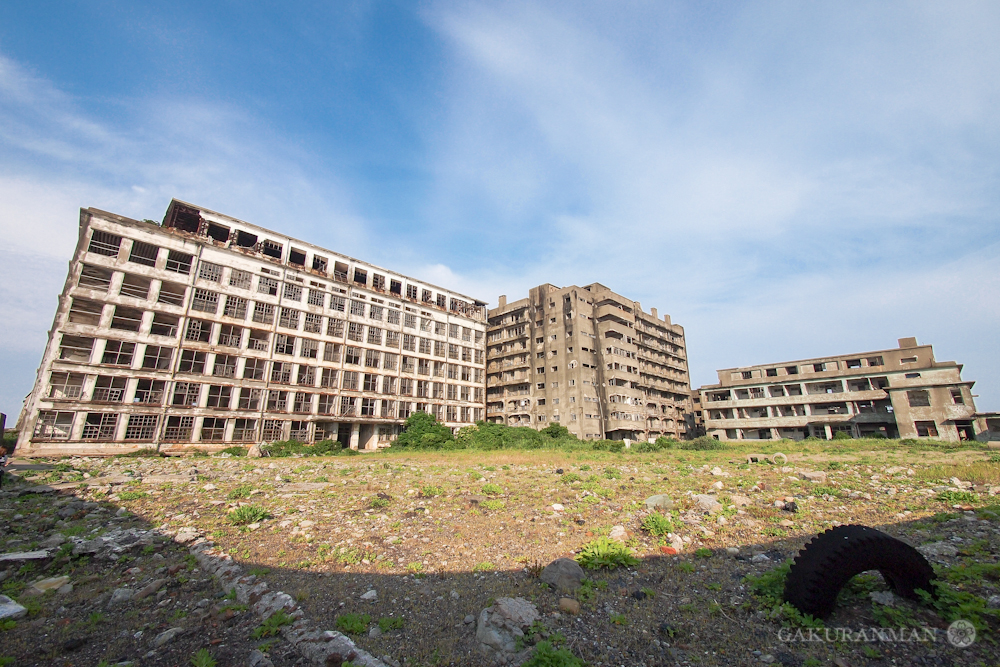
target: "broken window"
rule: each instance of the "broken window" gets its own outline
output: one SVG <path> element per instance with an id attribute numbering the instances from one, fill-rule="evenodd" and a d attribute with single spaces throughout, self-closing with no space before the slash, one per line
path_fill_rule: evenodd
<path id="1" fill-rule="evenodd" d="M 210 385 L 208 391 L 206 407 L 229 408 L 232 394 L 232 387 L 224 385 Z"/>
<path id="2" fill-rule="evenodd" d="M 385 276 L 378 274 L 373 274 L 372 281 L 372 285 L 373 289 L 380 291 L 385 291 Z"/>
<path id="3" fill-rule="evenodd" d="M 63 360 L 79 362 L 89 362 L 95 339 L 91 338 L 75 336 L 63 335 L 61 341 L 59 353 L 59 359 Z"/>
<path id="4" fill-rule="evenodd" d="M 242 388 L 238 398 L 238 409 L 245 410 L 258 410 L 260 406 L 261 391 L 260 389 Z"/>
<path id="5" fill-rule="evenodd" d="M 314 394 L 305 392 L 295 392 L 292 411 L 298 413 L 308 413 L 312 411 L 312 403 Z"/>
<path id="6" fill-rule="evenodd" d="M 351 416 L 356 414 L 356 398 L 344 396 L 341 398 L 339 414 L 343 416 Z"/>
<path id="7" fill-rule="evenodd" d="M 283 296 L 286 299 L 298 302 L 302 300 L 303 287 L 289 283 L 284 283 Z"/>
<path id="8" fill-rule="evenodd" d="M 964 398 L 961 389 L 957 388 L 952 388 L 950 391 L 952 398 L 954 404 L 964 404 Z"/>
<path id="9" fill-rule="evenodd" d="M 871 367 L 880 366 L 884 365 L 883 356 L 875 356 L 867 358 L 867 365 Z"/>
<path id="10" fill-rule="evenodd" d="M 180 273 L 185 275 L 190 273 L 193 261 L 193 255 L 188 254 L 172 250 L 170 250 L 165 265 L 166 270 Z"/>
<path id="11" fill-rule="evenodd" d="M 240 442 L 245 441 L 251 441 L 255 440 L 257 419 L 250 419 L 242 418 L 235 420 L 233 435 L 232 440 Z"/>
<path id="12" fill-rule="evenodd" d="M 259 380 L 263 380 L 265 377 L 267 366 L 267 361 L 263 359 L 248 358 L 244 366 L 243 375 L 243 379 Z"/>
<path id="13" fill-rule="evenodd" d="M 288 308 L 282 308 L 279 320 L 279 326 L 292 329 L 297 329 L 299 324 L 299 319 L 300 311 Z"/>
<path id="14" fill-rule="evenodd" d="M 410 373 L 414 372 L 415 368 L 415 362 L 413 357 L 403 356 L 401 364 L 401 370 L 404 372 Z"/>
<path id="15" fill-rule="evenodd" d="M 45 439 L 68 439 L 72 431 L 73 419 L 75 413 L 71 412 L 45 411 L 40 411 L 36 423 L 33 435 L 34 438 Z"/>
<path id="16" fill-rule="evenodd" d="M 139 332 L 142 322 L 143 310 L 121 306 L 116 306 L 114 312 L 110 326 L 110 328 L 115 329 L 135 332 Z"/>
<path id="17" fill-rule="evenodd" d="M 275 353 L 277 354 L 294 355 L 295 337 L 284 334 L 275 334 Z"/>
<path id="18" fill-rule="evenodd" d="M 345 299 L 343 297 L 335 296 L 331 295 L 330 304 L 329 309 L 343 312 L 345 311 L 346 303 Z"/>
<path id="19" fill-rule="evenodd" d="M 930 399 L 929 392 L 924 390 L 909 390 L 907 394 L 908 403 L 910 407 L 930 407 Z"/>
<path id="20" fill-rule="evenodd" d="M 166 426 L 164 430 L 164 440 L 171 441 L 182 441 L 190 439 L 192 433 L 194 418 L 190 416 L 171 416 L 167 418 Z"/>
<path id="21" fill-rule="evenodd" d="M 119 415 L 112 413 L 89 413 L 86 418 L 82 434 L 82 438 L 86 440 L 114 440 L 117 428 Z"/>
<path id="22" fill-rule="evenodd" d="M 206 352 L 198 352 L 191 350 L 182 350 L 180 362 L 179 363 L 178 372 L 196 374 L 204 374 L 205 370 L 206 356 Z"/>
<path id="23" fill-rule="evenodd" d="M 347 264 L 340 262 L 335 262 L 334 267 L 334 279 L 346 283 L 348 280 L 348 272 L 349 268 Z"/>
<path id="24" fill-rule="evenodd" d="M 216 313 L 218 308 L 219 294 L 212 291 L 199 288 L 195 288 L 191 304 L 192 310 L 211 313 Z"/>
<path id="25" fill-rule="evenodd" d="M 936 423 L 933 421 L 917 421 L 914 423 L 918 437 L 938 437 L 938 431 L 936 427 Z"/>
<path id="26" fill-rule="evenodd" d="M 204 261 L 201 261 L 199 267 L 198 278 L 214 282 L 220 282 L 223 268 L 221 265 L 216 264 Z"/>
<path id="27" fill-rule="evenodd" d="M 262 276 L 258 278 L 258 293 L 263 293 L 275 296 L 277 295 L 278 287 L 279 282 L 275 279 Z"/>
<path id="28" fill-rule="evenodd" d="M 78 324 L 94 326 L 99 326 L 104 304 L 96 301 L 74 297 L 71 302 L 70 309 L 68 315 L 68 322 Z"/>
<path id="29" fill-rule="evenodd" d="M 345 363 L 357 365 L 361 365 L 361 352 L 360 348 L 352 346 L 346 346 L 345 351 Z"/>
<path id="30" fill-rule="evenodd" d="M 354 322 L 350 322 L 348 325 L 347 339 L 358 342 L 363 342 L 364 325 Z"/>
<path id="31" fill-rule="evenodd" d="M 435 335 L 439 335 L 444 336 L 446 333 L 446 324 L 442 322 L 434 322 L 434 331 Z"/>
<path id="32" fill-rule="evenodd" d="M 134 397 L 133 402 L 138 404 L 161 405 L 163 401 L 165 382 L 160 380 L 144 379 L 139 379 Z"/>
<path id="33" fill-rule="evenodd" d="M 318 289 L 308 289 L 307 304 L 323 307 L 325 304 L 325 292 Z"/>
<path id="34" fill-rule="evenodd" d="M 58 372 L 52 372 L 50 376 L 48 397 L 55 399 L 76 399 L 81 397 L 83 385 L 86 377 L 84 374 Z"/>
<path id="35" fill-rule="evenodd" d="M 379 321 L 383 320 L 384 314 L 384 308 L 381 306 L 371 305 L 369 311 L 369 315 L 370 319 L 379 320 Z"/>
<path id="36" fill-rule="evenodd" d="M 304 313 L 303 331 L 314 333 L 321 333 L 322 329 L 322 316 L 312 313 Z"/>
<path id="37" fill-rule="evenodd" d="M 358 373 L 353 371 L 343 371 L 342 388 L 348 390 L 358 390 Z"/>
<path id="38" fill-rule="evenodd" d="M 784 368 L 787 374 L 791 375 L 798 374 L 798 367 L 796 366 L 789 366 Z"/>
<path id="39" fill-rule="evenodd" d="M 113 275 L 113 271 L 100 267 L 84 264 L 82 268 L 80 277 L 78 283 L 80 287 L 99 290 L 107 290 L 110 286 Z"/>
<path id="40" fill-rule="evenodd" d="M 250 290 L 252 284 L 252 275 L 250 272 L 236 269 L 232 269 L 229 280 L 229 285 L 237 288 Z"/>
<path id="41" fill-rule="evenodd" d="M 299 356 L 307 358 L 317 358 L 318 352 L 319 342 L 312 339 L 303 338 L 301 341 Z"/>
<path id="42" fill-rule="evenodd" d="M 199 439 L 207 442 L 225 440 L 226 418 L 204 417 Z"/>
<path id="43" fill-rule="evenodd" d="M 127 383 L 127 378 L 123 377 L 99 376 L 96 381 L 94 389 L 91 398 L 92 402 L 120 403 L 123 401 Z"/>
<path id="44" fill-rule="evenodd" d="M 140 441 L 149 441 L 153 440 L 158 422 L 158 415 L 146 415 L 134 414 L 129 416 L 125 432 L 125 440 Z"/>
<path id="45" fill-rule="evenodd" d="M 400 333 L 396 331 L 388 331 L 386 334 L 386 340 L 385 342 L 386 346 L 392 347 L 396 348 L 399 347 Z"/>
<path id="46" fill-rule="evenodd" d="M 390 282 L 390 287 L 389 292 L 397 295 L 401 295 L 402 285 L 401 281 L 393 279 Z"/>
<path id="47" fill-rule="evenodd" d="M 293 368 L 292 364 L 285 362 L 272 362 L 271 378 L 271 382 L 282 384 L 291 384 L 291 375 Z"/>
<path id="48" fill-rule="evenodd" d="M 333 388 L 337 386 L 338 374 L 338 370 L 326 368 L 322 370 L 320 381 L 320 387 Z"/>
<path id="49" fill-rule="evenodd" d="M 101 363 L 113 365 L 130 366 L 132 362 L 134 353 L 135 343 L 107 340 Z"/>
<path id="50" fill-rule="evenodd" d="M 264 324 L 272 324 L 274 321 L 274 305 L 261 302 L 255 302 L 252 321 Z"/>
<path id="51" fill-rule="evenodd" d="M 285 422 L 280 420 L 264 420 L 264 424 L 262 432 L 262 439 L 270 441 L 283 439 L 284 425 Z"/>
<path id="52" fill-rule="evenodd" d="M 333 337 L 342 337 L 344 334 L 344 322 L 343 320 L 332 317 L 328 319 L 327 330 L 327 335 Z"/>
<path id="53" fill-rule="evenodd" d="M 425 359 L 417 359 L 417 373 L 423 375 L 430 375 L 430 361 Z"/>
<path id="54" fill-rule="evenodd" d="M 117 257 L 122 240 L 122 237 L 98 230 L 93 230 L 88 248 L 88 252 L 111 257 Z"/>
<path id="55" fill-rule="evenodd" d="M 365 310 L 365 305 L 363 302 L 352 300 L 350 306 L 350 314 L 358 316 L 364 316 Z"/>
<path id="56" fill-rule="evenodd" d="M 283 245 L 279 243 L 269 240 L 265 240 L 261 242 L 261 251 L 263 254 L 280 260 L 282 256 Z"/>
<path id="57" fill-rule="evenodd" d="M 185 331 L 185 340 L 196 342 L 211 343 L 212 323 L 208 321 L 196 319 L 189 319 Z"/>
<path id="58" fill-rule="evenodd" d="M 266 331 L 251 329 L 248 341 L 248 349 L 258 351 L 267 351 L 269 348 L 269 340 L 270 334 Z"/>
<path id="59" fill-rule="evenodd" d="M 915 357 L 909 357 L 901 358 L 899 363 L 903 364 L 916 363 L 917 359 L 917 357 L 913 356 Z"/>
<path id="60" fill-rule="evenodd" d="M 312 269 L 323 273 L 327 272 L 328 262 L 327 258 L 318 255 L 314 255 L 312 262 Z"/>
<path id="61" fill-rule="evenodd" d="M 436 300 L 436 305 L 442 308 L 446 308 L 447 299 L 446 295 L 438 293 Z"/>
<path id="62" fill-rule="evenodd" d="M 172 360 L 173 348 L 162 346 L 147 345 L 142 364 L 142 368 L 146 369 L 163 370 L 169 370 Z"/>
<path id="63" fill-rule="evenodd" d="M 177 306 L 182 306 L 186 295 L 186 287 L 181 284 L 166 281 L 162 281 L 157 300 L 158 303 Z"/>
<path id="64" fill-rule="evenodd" d="M 362 387 L 363 391 L 368 391 L 372 392 L 377 391 L 379 375 L 365 373 L 363 377 L 363 383 Z"/>
<path id="65" fill-rule="evenodd" d="M 416 342 L 417 338 L 415 336 L 408 334 L 403 334 L 402 339 L 402 350 L 414 352 L 416 351 Z"/>
<path id="66" fill-rule="evenodd" d="M 367 340 L 368 344 L 381 345 L 382 343 L 382 334 L 383 332 L 381 328 L 377 327 L 370 326 L 368 329 L 368 333 Z"/>
<path id="67" fill-rule="evenodd" d="M 216 354 L 213 366 L 213 376 L 235 378 L 238 357 L 233 355 L 228 355 Z"/>
<path id="68" fill-rule="evenodd" d="M 299 365 L 298 368 L 296 383 L 300 385 L 313 386 L 315 385 L 315 374 L 316 368 L 311 366 L 303 365 Z"/>
<path id="69" fill-rule="evenodd" d="M 354 274 L 354 282 L 363 285 L 367 285 L 367 272 L 360 269 L 355 269 Z"/>
<path id="70" fill-rule="evenodd" d="M 246 319 L 248 300 L 237 296 L 227 295 L 223 315 L 238 319 Z"/>
<path id="71" fill-rule="evenodd" d="M 418 338 L 419 343 L 418 347 L 421 354 L 431 354 L 432 346 L 432 340 L 425 338 Z"/>
<path id="72" fill-rule="evenodd" d="M 380 354 L 377 350 L 366 350 L 365 357 L 365 367 L 379 368 Z"/>
<path id="73" fill-rule="evenodd" d="M 400 394 L 403 395 L 408 396 L 413 394 L 413 379 L 402 378 L 400 381 Z"/>
<path id="74" fill-rule="evenodd" d="M 138 275 L 125 273 L 119 292 L 121 295 L 143 300 L 148 299 L 149 292 L 151 284 L 151 279 Z"/>
<path id="75" fill-rule="evenodd" d="M 846 361 L 846 367 L 849 369 L 861 368 L 862 364 L 861 363 L 861 359 L 850 359 Z"/>
<path id="76" fill-rule="evenodd" d="M 300 267 L 305 267 L 306 256 L 305 252 L 294 248 L 290 248 L 288 263 Z"/>
<path id="77" fill-rule="evenodd" d="M 459 346 L 455 344 L 448 344 L 448 358 L 455 359 L 459 359 Z"/>
<path id="78" fill-rule="evenodd" d="M 400 312 L 394 309 L 390 309 L 387 314 L 387 324 L 394 325 L 398 325 L 400 322 Z"/>
<path id="79" fill-rule="evenodd" d="M 390 353 L 385 353 L 383 356 L 383 368 L 387 370 L 396 370 L 397 364 L 397 355 Z"/>

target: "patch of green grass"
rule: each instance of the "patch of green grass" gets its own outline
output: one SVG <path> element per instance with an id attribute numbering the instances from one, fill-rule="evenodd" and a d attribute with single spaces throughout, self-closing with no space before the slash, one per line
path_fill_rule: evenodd
<path id="1" fill-rule="evenodd" d="M 489 499 L 491 500 L 486 500 L 479 503 L 479 506 L 487 510 L 495 511 L 504 509 L 506 505 L 505 501 L 496 499 Z"/>
<path id="2" fill-rule="evenodd" d="M 824 627 L 822 621 L 807 614 L 803 614 L 789 603 L 783 602 L 783 594 L 785 583 L 792 561 L 788 559 L 781 565 L 758 576 L 748 575 L 743 579 L 750 587 L 752 596 L 766 609 L 774 616 L 781 618 L 784 624 L 796 627 L 808 627 L 819 628 Z"/>
<path id="3" fill-rule="evenodd" d="M 255 639 L 259 639 L 272 636 L 279 634 L 283 626 L 291 624 L 293 620 L 284 610 L 279 610 L 263 622 L 263 624 L 252 631 L 251 636 Z"/>
<path id="4" fill-rule="evenodd" d="M 229 513 L 227 519 L 232 525 L 241 526 L 260 522 L 271 517 L 266 509 L 257 505 L 250 504 L 238 508 Z"/>
<path id="5" fill-rule="evenodd" d="M 476 564 L 473 568 L 473 572 L 486 572 L 495 570 L 495 565 L 490 562 L 481 562 Z"/>
<path id="6" fill-rule="evenodd" d="M 614 624 L 623 626 L 628 624 L 628 618 L 623 614 L 611 613 L 609 617 L 610 622 Z"/>
<path id="7" fill-rule="evenodd" d="M 9 631 L 14 629 L 17 625 L 16 621 L 12 619 L 5 619 L 0 621 L 0 631 Z"/>
<path id="8" fill-rule="evenodd" d="M 583 478 L 579 475 L 575 473 L 567 473 L 562 475 L 560 480 L 562 483 L 569 484 L 576 482 L 582 481 Z"/>
<path id="9" fill-rule="evenodd" d="M 695 567 L 692 563 L 688 562 L 679 562 L 677 568 L 681 571 L 687 573 L 692 573 L 695 571 Z"/>
<path id="10" fill-rule="evenodd" d="M 642 528 L 654 536 L 661 536 L 674 531 L 674 526 L 672 520 L 664 515 L 657 512 L 647 515 L 642 522 Z"/>
<path id="11" fill-rule="evenodd" d="M 369 499 L 368 504 L 369 508 L 374 509 L 379 509 L 387 507 L 391 504 L 391 499 L 376 495 L 378 496 L 373 496 Z"/>
<path id="12" fill-rule="evenodd" d="M 367 614 L 347 613 L 337 617 L 335 624 L 338 629 L 348 634 L 360 635 L 366 632 L 371 621 L 371 616 Z"/>
<path id="13" fill-rule="evenodd" d="M 783 537 L 787 534 L 786 531 L 780 528 L 771 526 L 773 527 L 767 527 L 762 530 L 762 534 L 769 537 Z"/>
<path id="14" fill-rule="evenodd" d="M 193 667 L 216 667 L 217 662 L 208 650 L 204 648 L 197 651 L 192 657 L 190 662 Z"/>
<path id="15" fill-rule="evenodd" d="M 235 488 L 227 494 L 227 499 L 234 500 L 241 499 L 250 497 L 254 487 L 250 484 L 243 484 Z"/>
<path id="16" fill-rule="evenodd" d="M 607 479 L 621 479 L 621 474 L 620 470 L 614 467 L 608 467 L 604 469 L 604 474 Z"/>
<path id="17" fill-rule="evenodd" d="M 702 547 L 695 550 L 694 555 L 697 558 L 703 558 L 705 559 L 710 558 L 714 555 L 714 551 L 711 549 L 706 547 Z"/>
<path id="18" fill-rule="evenodd" d="M 589 569 L 597 569 L 603 567 L 611 569 L 623 566 L 630 566 L 640 563 L 639 559 L 635 558 L 628 547 L 621 542 L 604 537 L 600 537 L 582 546 L 580 553 L 576 557 L 577 562 L 583 567 Z"/>
<path id="19" fill-rule="evenodd" d="M 119 500 L 124 501 L 128 501 L 137 500 L 143 498 L 148 497 L 148 493 L 141 491 L 123 491 L 118 494 Z"/>
<path id="20" fill-rule="evenodd" d="M 421 490 L 421 494 L 425 497 L 433 497 L 442 495 L 443 491 L 442 487 L 438 486 L 424 486 Z"/>
<path id="21" fill-rule="evenodd" d="M 554 648 L 550 642 L 546 641 L 541 641 L 536 646 L 533 655 L 527 662 L 523 663 L 522 667 L 587 667 L 587 663 L 574 655 L 567 649 L 563 648 Z"/>
<path id="22" fill-rule="evenodd" d="M 938 493 L 936 497 L 936 500 L 950 504 L 966 504 L 975 502 L 979 499 L 976 493 L 968 491 L 957 491 L 949 490 Z"/>
<path id="23" fill-rule="evenodd" d="M 383 633 L 396 629 L 401 629 L 404 627 L 405 623 L 404 619 L 400 617 L 383 617 L 378 620 L 378 626 Z"/>
<path id="24" fill-rule="evenodd" d="M 503 493 L 503 489 L 499 485 L 491 483 L 487 483 L 481 488 L 481 492 L 486 495 L 499 495 Z"/>

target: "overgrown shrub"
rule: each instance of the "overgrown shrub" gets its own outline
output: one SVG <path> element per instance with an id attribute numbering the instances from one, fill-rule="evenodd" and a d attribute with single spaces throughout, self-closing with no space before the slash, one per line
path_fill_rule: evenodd
<path id="1" fill-rule="evenodd" d="M 724 442 L 715 439 L 709 436 L 701 436 L 693 440 L 680 443 L 679 449 L 703 451 L 728 449 L 728 446 Z"/>
<path id="2" fill-rule="evenodd" d="M 438 423 L 434 416 L 425 412 L 415 412 L 408 417 L 404 426 L 404 431 L 396 440 L 394 446 L 407 449 L 425 449 L 429 450 L 449 448 L 453 448 L 455 442 L 450 429 Z"/>
<path id="3" fill-rule="evenodd" d="M 295 440 L 275 441 L 263 447 L 271 457 L 280 458 L 297 455 L 306 456 L 330 456 L 354 451 L 343 447 L 339 441 L 326 439 L 310 445 Z"/>
<path id="4" fill-rule="evenodd" d="M 577 562 L 583 567 L 589 569 L 597 569 L 604 567 L 611 569 L 623 566 L 630 566 L 640 563 L 639 559 L 635 558 L 629 548 L 621 542 L 604 537 L 600 537 L 582 546 L 580 553 L 576 557 Z"/>
<path id="5" fill-rule="evenodd" d="M 246 525 L 259 522 L 270 517 L 266 509 L 260 506 L 251 504 L 239 507 L 228 514 L 228 520 L 231 524 L 239 526 Z"/>

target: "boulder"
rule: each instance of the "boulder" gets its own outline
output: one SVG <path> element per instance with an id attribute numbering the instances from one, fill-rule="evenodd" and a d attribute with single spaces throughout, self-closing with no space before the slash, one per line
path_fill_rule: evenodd
<path id="1" fill-rule="evenodd" d="M 482 610 L 479 616 L 476 635 L 480 650 L 496 657 L 501 663 L 507 663 L 518 656 L 516 637 L 522 637 L 527 629 L 540 618 L 537 608 L 530 602 L 522 598 L 512 598 L 504 597 L 496 600 L 495 604 Z"/>
<path id="2" fill-rule="evenodd" d="M 696 509 L 705 512 L 714 513 L 719 511 L 723 508 L 715 496 L 704 494 L 696 494 L 691 497 L 695 504 Z"/>
<path id="3" fill-rule="evenodd" d="M 620 525 L 614 525 L 609 534 L 609 538 L 613 540 L 622 540 L 626 538 L 628 533 L 624 527 Z"/>
<path id="4" fill-rule="evenodd" d="M 822 471 L 814 471 L 810 472 L 806 472 L 802 473 L 802 477 L 812 482 L 819 483 L 825 483 L 827 480 L 827 473 Z"/>
<path id="5" fill-rule="evenodd" d="M 5 595 L 0 595 L 0 620 L 7 619 L 17 619 L 27 615 L 27 609 Z"/>
<path id="6" fill-rule="evenodd" d="M 575 599 L 563 597 L 559 601 L 559 609 L 563 612 L 576 615 L 580 612 L 580 603 Z"/>
<path id="7" fill-rule="evenodd" d="M 571 592 L 580 586 L 585 576 L 584 570 L 575 560 L 568 558 L 558 558 L 545 567 L 540 576 L 541 581 L 548 584 L 560 592 Z"/>
<path id="8" fill-rule="evenodd" d="M 248 449 L 247 454 L 247 458 L 260 458 L 263 456 L 262 447 L 263 443 L 255 443 Z"/>
<path id="9" fill-rule="evenodd" d="M 750 498 L 742 495 L 735 494 L 731 496 L 731 502 L 738 507 L 742 507 L 749 506 L 752 502 Z"/>

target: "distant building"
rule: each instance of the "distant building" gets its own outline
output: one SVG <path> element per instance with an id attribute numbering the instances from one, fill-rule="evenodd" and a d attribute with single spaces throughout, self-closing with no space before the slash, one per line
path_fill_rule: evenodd
<path id="1" fill-rule="evenodd" d="M 172 201 L 161 225 L 91 209 L 81 210 L 78 242 L 33 389 L 21 414 L 19 453 L 112 453 L 127 446 L 171 448 L 206 447 L 293 438 L 307 443 L 332 437 L 357 450 L 389 445 L 410 413 L 425 410 L 453 429 L 484 418 L 486 303 L 184 202 Z"/>
<path id="2" fill-rule="evenodd" d="M 660 319 L 655 308 L 646 314 L 639 303 L 616 294 L 599 283 L 582 287 L 545 284 L 531 289 L 527 298 L 509 303 L 502 295 L 498 307 L 488 312 L 487 353 L 487 418 L 490 422 L 541 429 L 556 421 L 583 439 L 651 440 L 661 436 L 683 438 L 687 430 L 684 415 L 690 411 L 690 387 L 683 327 L 671 323 L 669 316 Z"/>
<path id="3" fill-rule="evenodd" d="M 961 379 L 962 366 L 954 362 L 936 362 L 931 345 L 918 345 L 915 338 L 901 338 L 897 348 L 877 351 L 718 370 L 719 384 L 700 387 L 702 413 L 707 434 L 722 440 L 759 440 L 786 438 L 798 440 L 810 436 L 829 439 L 840 430 L 858 438 L 879 435 L 891 438 L 934 438 L 949 441 L 975 439 L 973 382 Z"/>

